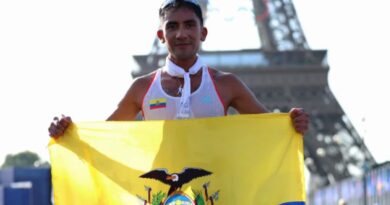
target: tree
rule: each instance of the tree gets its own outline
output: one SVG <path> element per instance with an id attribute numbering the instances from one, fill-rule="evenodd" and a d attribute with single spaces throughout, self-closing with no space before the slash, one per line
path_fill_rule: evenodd
<path id="1" fill-rule="evenodd" d="M 49 166 L 48 162 L 42 162 L 40 158 L 36 153 L 29 151 L 25 151 L 14 155 L 10 154 L 7 155 L 4 163 L 1 167 L 1 168 L 12 167 L 36 167 Z"/>

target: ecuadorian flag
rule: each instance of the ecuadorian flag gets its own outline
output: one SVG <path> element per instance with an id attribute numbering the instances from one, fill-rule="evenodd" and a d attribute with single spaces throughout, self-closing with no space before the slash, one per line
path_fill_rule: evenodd
<path id="1" fill-rule="evenodd" d="M 113 122 L 85 122 L 72 124 L 62 138 L 51 139 L 49 147 L 52 170 L 52 179 L 54 190 L 55 205 L 92 205 L 96 204 L 103 205 L 137 204 L 168 205 L 184 204 L 195 205 L 303 205 L 305 201 L 305 187 L 303 157 L 303 137 L 296 133 L 291 124 L 291 119 L 287 113 L 273 114 L 243 115 L 199 119 L 156 121 Z"/>
<path id="2" fill-rule="evenodd" d="M 167 99 L 165 98 L 160 98 L 156 99 L 153 99 L 149 101 L 149 106 L 151 110 L 155 109 L 164 108 L 166 107 Z"/>

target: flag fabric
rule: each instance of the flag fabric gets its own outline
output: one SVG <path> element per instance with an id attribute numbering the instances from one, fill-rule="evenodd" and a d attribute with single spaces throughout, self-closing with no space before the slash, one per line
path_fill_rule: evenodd
<path id="1" fill-rule="evenodd" d="M 163 205 L 185 204 L 198 205 L 206 204 L 225 205 L 288 205 L 304 205 L 306 200 L 303 158 L 303 137 L 294 131 L 290 117 L 287 113 L 270 114 L 236 115 L 221 117 L 179 120 L 118 122 L 91 122 L 73 123 L 62 137 L 50 140 L 49 147 L 55 205 L 95 205 L 144 204 Z M 172 192 L 168 195 L 170 188 Z"/>

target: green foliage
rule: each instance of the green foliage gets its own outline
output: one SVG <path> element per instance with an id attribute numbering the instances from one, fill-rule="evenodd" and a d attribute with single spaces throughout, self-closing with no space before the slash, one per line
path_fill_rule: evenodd
<path id="1" fill-rule="evenodd" d="M 14 155 L 10 154 L 7 155 L 5 161 L 1 167 L 1 168 L 12 167 L 32 167 L 47 166 L 51 166 L 46 162 L 41 162 L 41 160 L 39 156 L 35 153 L 29 151 L 25 151 Z"/>
<path id="2" fill-rule="evenodd" d="M 157 194 L 153 194 L 152 199 L 152 205 L 160 205 L 165 197 L 166 197 L 166 194 L 161 191 L 160 190 Z"/>
<path id="3" fill-rule="evenodd" d="M 195 199 L 196 205 L 206 205 L 206 202 L 203 196 L 201 191 L 196 191 L 194 190 L 195 195 Z"/>

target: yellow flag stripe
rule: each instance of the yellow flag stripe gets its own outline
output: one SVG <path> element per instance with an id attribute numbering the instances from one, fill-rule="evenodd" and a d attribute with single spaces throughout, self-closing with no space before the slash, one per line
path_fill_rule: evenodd
<path id="1" fill-rule="evenodd" d="M 265 205 L 274 204 L 305 203 L 305 182 L 303 172 L 303 141 L 301 136 L 295 132 L 291 125 L 291 119 L 287 113 L 274 114 L 240 115 L 224 117 L 184 120 L 121 122 L 86 122 L 72 124 L 65 135 L 57 140 L 51 140 L 49 148 L 51 160 L 54 191 L 54 197 L 56 205 L 78 204 L 142 204 L 154 195 L 166 200 L 170 186 L 156 179 L 141 178 L 140 176 L 155 170 L 166 169 L 168 173 L 180 173 L 186 168 L 202 169 L 213 173 L 209 175 L 194 177 L 194 173 L 190 174 L 194 178 L 183 184 L 182 190 L 192 190 L 192 193 L 200 193 L 200 199 L 205 199 L 205 184 L 210 197 L 219 198 L 213 203 L 226 205 L 247 204 Z M 151 188 L 150 192 L 146 191 L 145 186 Z"/>

